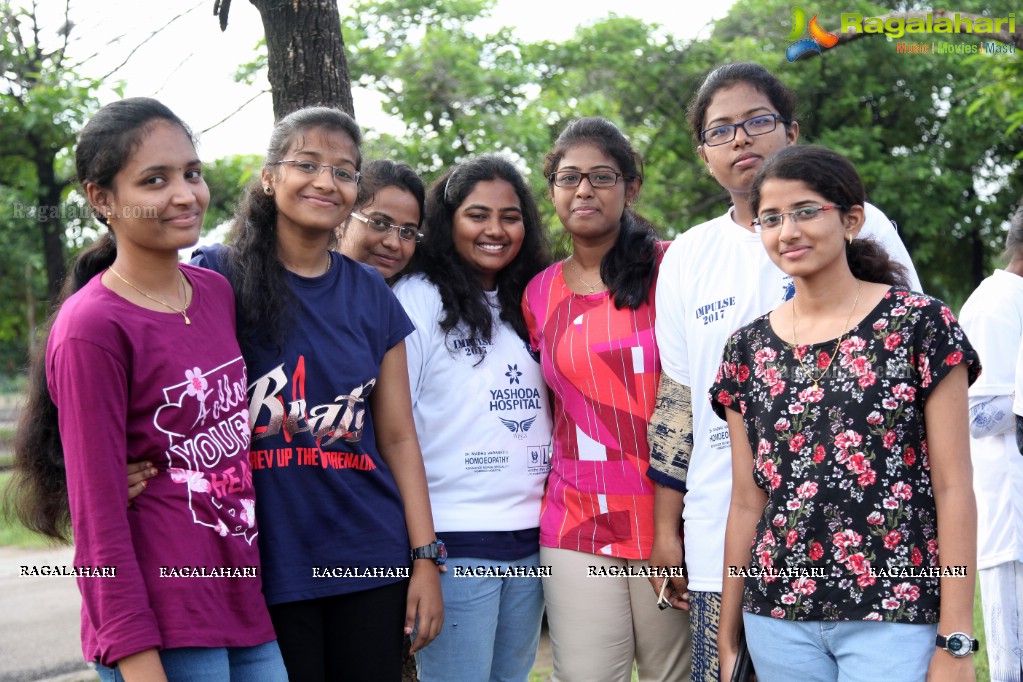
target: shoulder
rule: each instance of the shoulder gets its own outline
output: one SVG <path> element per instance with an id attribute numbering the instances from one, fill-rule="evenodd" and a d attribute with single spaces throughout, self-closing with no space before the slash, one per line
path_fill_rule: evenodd
<path id="1" fill-rule="evenodd" d="M 936 298 L 900 287 L 893 287 L 886 295 L 890 307 L 887 313 L 890 317 L 903 320 L 903 324 L 922 325 L 927 327 L 954 328 L 957 334 L 962 334 L 955 315 L 946 303 Z"/>
<path id="2" fill-rule="evenodd" d="M 186 275 L 190 281 L 197 283 L 204 288 L 208 288 L 219 293 L 223 292 L 230 293 L 231 289 L 230 284 L 224 276 L 218 272 L 207 268 L 187 263 L 183 263 L 179 266 Z"/>
<path id="3" fill-rule="evenodd" d="M 442 304 L 441 294 L 437 286 L 421 273 L 416 273 L 411 275 L 407 275 L 398 280 L 392 288 L 393 293 L 408 311 L 430 307 L 440 308 Z"/>
<path id="4" fill-rule="evenodd" d="M 545 292 L 549 292 L 563 265 L 559 262 L 551 265 L 546 268 L 533 277 L 527 285 L 525 291 L 525 297 L 532 299 L 536 299 L 543 296 Z"/>
<path id="5" fill-rule="evenodd" d="M 211 244 L 213 245 L 203 246 L 198 248 L 193 251 L 189 263 L 194 266 L 223 274 L 228 256 L 228 247 L 223 244 Z"/>

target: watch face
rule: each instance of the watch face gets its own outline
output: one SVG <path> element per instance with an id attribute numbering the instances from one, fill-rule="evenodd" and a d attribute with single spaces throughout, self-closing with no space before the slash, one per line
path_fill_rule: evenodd
<path id="1" fill-rule="evenodd" d="M 972 642 L 969 637 L 961 633 L 953 633 L 947 637 L 947 649 L 953 656 L 960 657 L 966 656 L 972 652 Z"/>

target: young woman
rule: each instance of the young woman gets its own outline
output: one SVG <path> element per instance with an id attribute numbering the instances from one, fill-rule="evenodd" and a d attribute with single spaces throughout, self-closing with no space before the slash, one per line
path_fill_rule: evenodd
<path id="1" fill-rule="evenodd" d="M 642 578 L 627 576 L 645 570 L 653 539 L 653 489 L 645 474 L 648 466 L 647 421 L 652 411 L 660 368 L 654 336 L 654 293 L 662 251 L 652 227 L 632 211 L 643 181 L 640 160 L 628 141 L 612 123 L 598 117 L 575 120 L 562 132 L 543 165 L 558 217 L 572 238 L 572 256 L 543 270 L 527 286 L 523 307 L 533 348 L 540 353 L 543 373 L 554 399 L 555 417 L 552 463 L 540 521 L 540 561 L 553 571 L 544 581 L 556 680 L 628 680 L 635 659 L 641 680 L 688 679 L 688 621 L 684 611 L 659 611 Z"/>
<path id="2" fill-rule="evenodd" d="M 253 480 L 259 494 L 264 591 L 290 677 L 296 680 L 400 680 L 403 636 L 419 623 L 413 651 L 423 647 L 438 634 L 443 620 L 434 531 L 423 465 L 412 416 L 404 342 L 413 327 L 383 280 L 368 267 L 332 251 L 336 227 L 346 220 L 356 200 L 360 163 L 360 132 L 354 121 L 338 109 L 310 108 L 294 112 L 278 122 L 271 137 L 261 179 L 248 193 L 235 223 L 230 246 L 200 250 L 193 262 L 226 273 L 236 293 L 239 333 L 249 374 L 249 417 L 253 436 Z"/>
<path id="3" fill-rule="evenodd" d="M 535 658 L 544 603 L 538 566 L 540 501 L 549 468 L 551 421 L 546 389 L 538 364 L 531 353 L 521 307 L 522 293 L 529 279 L 549 263 L 546 233 L 528 185 L 512 164 L 501 157 L 488 155 L 463 162 L 438 179 L 429 190 L 426 222 L 430 237 L 416 251 L 410 270 L 396 285 L 394 291 L 417 328 L 406 341 L 414 415 L 425 462 L 435 525 L 448 554 L 448 571 L 441 577 L 446 619 L 438 640 L 415 655 L 421 682 L 526 681 Z"/>
<path id="4" fill-rule="evenodd" d="M 374 267 L 388 282 L 392 282 L 408 264 L 423 236 L 420 230 L 424 213 L 425 188 L 422 181 L 410 166 L 388 160 L 375 160 L 368 163 L 362 168 L 356 204 L 349 217 L 338 230 L 339 251 L 350 258 Z"/>
<path id="5" fill-rule="evenodd" d="M 35 360 L 30 400 L 18 426 L 12 491 L 20 517 L 28 527 L 66 541 L 69 514 L 82 602 L 82 650 L 104 680 L 287 679 L 261 591 L 245 402 L 246 373 L 233 326 L 233 297 L 228 283 L 217 274 L 178 263 L 178 251 L 197 242 L 209 195 L 189 129 L 170 110 L 153 99 L 133 98 L 106 105 L 83 127 L 76 151 L 76 170 L 83 192 L 107 233 L 77 258 L 43 352 Z M 126 462 L 151 461 L 164 473 L 151 481 L 147 495 L 128 506 L 124 477 Z"/>
<path id="6" fill-rule="evenodd" d="M 1023 335 L 1023 207 L 1022 203 L 1013 215 L 1006 241 L 1007 266 L 984 280 L 963 306 L 959 319 L 982 360 L 985 372 L 970 388 L 970 426 L 975 492 L 978 510 L 978 560 L 979 582 L 983 603 L 986 650 L 992 680 L 1018 680 L 1023 673 L 1019 643 L 1023 637 L 1023 509 L 1023 461 L 1016 444 L 1012 401 L 1016 383 L 1017 357 Z"/>
<path id="7" fill-rule="evenodd" d="M 732 493 L 726 533 L 724 586 L 719 641 L 722 677 L 729 674 L 734 661 L 741 614 L 758 680 L 790 680 L 794 669 L 806 680 L 874 679 L 882 669 L 887 680 L 973 680 L 972 631 L 976 556 L 976 518 L 968 440 L 967 387 L 980 371 L 977 356 L 948 308 L 939 301 L 905 289 L 901 268 L 870 240 L 854 240 L 864 220 L 864 188 L 854 168 L 843 156 L 819 146 L 785 149 L 763 164 L 751 188 L 750 205 L 763 245 L 773 263 L 794 279 L 795 297 L 734 333 L 727 343 L 711 394 L 715 412 L 728 422 L 732 451 Z"/>
<path id="8" fill-rule="evenodd" d="M 767 256 L 753 227 L 748 198 L 755 173 L 768 158 L 798 141 L 794 94 L 764 67 L 749 62 L 724 65 L 707 76 L 687 112 L 699 153 L 712 176 L 728 191 L 732 204 L 722 216 L 687 230 L 676 239 L 664 258 L 658 285 L 656 332 L 663 372 L 650 431 L 651 455 L 650 477 L 656 484 L 655 538 L 650 563 L 656 566 L 687 566 L 687 578 L 673 578 L 668 597 L 677 608 L 691 608 L 693 645 L 693 680 L 716 682 L 718 678 L 716 636 L 720 605 L 723 529 L 728 509 L 731 474 L 727 425 L 715 416 L 706 397 L 725 342 L 731 332 L 792 296 L 792 281 Z M 909 270 L 912 289 L 920 290 L 907 253 L 889 220 L 874 206 L 864 204 L 865 222 L 860 234 L 872 237 Z M 680 539 L 680 518 L 684 516 L 684 544 Z"/>

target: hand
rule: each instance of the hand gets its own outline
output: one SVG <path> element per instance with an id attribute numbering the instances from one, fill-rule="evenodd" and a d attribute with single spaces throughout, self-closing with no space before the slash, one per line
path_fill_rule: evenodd
<path id="1" fill-rule="evenodd" d="M 411 634 L 417 627 L 417 635 L 410 648 L 411 654 L 425 647 L 440 634 L 444 619 L 443 604 L 438 566 L 430 560 L 420 559 L 413 561 L 413 568 L 408 591 L 404 634 Z"/>
<path id="2" fill-rule="evenodd" d="M 651 568 L 678 568 L 684 566 L 683 553 L 681 541 L 677 537 L 672 541 L 659 541 L 655 539 L 648 563 Z M 669 584 L 664 594 L 673 608 L 688 611 L 690 607 L 689 602 L 688 579 L 682 576 L 669 578 Z M 655 575 L 648 578 L 656 596 L 660 595 L 664 578 Z"/>
<path id="3" fill-rule="evenodd" d="M 974 664 L 974 654 L 959 658 L 954 657 L 946 651 L 936 648 L 931 659 L 926 678 L 927 682 L 976 682 L 976 676 Z"/>
<path id="4" fill-rule="evenodd" d="M 131 501 L 143 492 L 147 486 L 148 479 L 155 477 L 158 472 L 150 462 L 128 463 L 127 468 L 128 496 L 129 504 L 131 507 Z"/>

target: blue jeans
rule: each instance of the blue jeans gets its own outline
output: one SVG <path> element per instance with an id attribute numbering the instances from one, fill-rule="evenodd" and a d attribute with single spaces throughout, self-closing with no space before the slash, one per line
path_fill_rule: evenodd
<path id="1" fill-rule="evenodd" d="M 753 665 L 759 682 L 789 682 L 795 678 L 806 682 L 875 682 L 880 679 L 908 682 L 924 682 L 932 654 L 936 652 L 935 641 L 937 625 L 863 621 L 794 621 L 743 613 L 743 621 Z"/>
<path id="2" fill-rule="evenodd" d="M 434 641 L 415 655 L 420 682 L 525 682 L 534 663 L 538 646 L 544 603 L 541 578 L 537 577 L 495 577 L 457 576 L 458 568 L 492 567 L 499 569 L 515 566 L 538 566 L 539 554 L 534 554 L 516 561 L 500 561 L 470 558 L 449 559 L 447 572 L 441 574 L 445 616 L 442 631 Z"/>
<path id="3" fill-rule="evenodd" d="M 159 654 L 167 679 L 172 682 L 287 682 L 288 678 L 276 639 L 264 644 L 250 647 L 205 648 L 195 647 L 161 650 Z M 93 665 L 101 682 L 123 682 L 123 678 L 118 668 L 109 668 L 97 663 Z"/>

